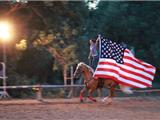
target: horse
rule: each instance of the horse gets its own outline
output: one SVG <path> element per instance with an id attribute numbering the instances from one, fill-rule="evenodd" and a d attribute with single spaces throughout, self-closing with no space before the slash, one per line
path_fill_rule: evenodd
<path id="1" fill-rule="evenodd" d="M 122 85 L 111 79 L 101 78 L 95 79 L 93 78 L 94 70 L 88 65 L 83 62 L 80 62 L 77 66 L 75 71 L 74 74 L 74 78 L 77 78 L 81 76 L 79 75 L 83 75 L 84 79 L 84 82 L 85 86 L 80 92 L 80 100 L 81 102 L 85 101 L 83 99 L 83 94 L 87 88 L 88 92 L 88 96 L 87 96 L 91 101 L 96 102 L 96 101 L 97 100 L 90 95 L 94 92 L 93 91 L 97 89 L 99 84 L 99 81 L 104 81 L 100 83 L 103 83 L 103 86 L 109 88 L 109 95 L 102 100 L 104 102 L 112 103 L 112 99 L 115 95 L 115 87 L 119 85 L 121 90 L 123 90 L 121 91 L 128 94 L 132 94 L 133 93 L 131 89 L 127 86 Z"/>

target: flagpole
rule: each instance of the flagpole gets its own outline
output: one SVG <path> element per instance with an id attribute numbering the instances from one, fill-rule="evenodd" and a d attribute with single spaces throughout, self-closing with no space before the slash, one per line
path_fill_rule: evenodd
<path id="1" fill-rule="evenodd" d="M 99 33 L 97 40 L 98 38 L 99 44 L 99 57 L 100 59 L 101 47 L 101 35 Z"/>

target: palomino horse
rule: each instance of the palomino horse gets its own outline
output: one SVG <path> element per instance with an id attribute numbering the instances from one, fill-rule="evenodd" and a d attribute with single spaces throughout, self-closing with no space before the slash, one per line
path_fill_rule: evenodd
<path id="1" fill-rule="evenodd" d="M 98 88 L 98 84 L 100 79 L 96 79 L 97 80 L 93 79 L 94 70 L 91 67 L 86 64 L 82 62 L 80 62 L 77 66 L 77 67 L 74 73 L 74 78 L 76 78 L 80 76 L 82 74 L 84 77 L 84 84 L 86 85 L 80 92 L 80 101 L 83 102 L 83 94 L 86 88 L 87 88 L 88 92 L 88 98 L 92 101 L 96 102 L 96 98 L 95 100 L 91 95 L 94 90 Z M 114 98 L 115 87 L 119 85 L 118 83 L 113 80 L 109 79 L 102 79 L 100 80 L 103 80 L 103 86 L 109 88 L 110 92 L 109 90 L 109 94 L 107 98 L 106 96 L 103 100 L 103 102 L 108 101 L 106 102 L 111 103 L 112 101 L 113 96 Z M 128 88 L 130 87 L 126 86 L 120 85 L 121 90 L 125 93 L 130 94 L 133 92 Z"/>

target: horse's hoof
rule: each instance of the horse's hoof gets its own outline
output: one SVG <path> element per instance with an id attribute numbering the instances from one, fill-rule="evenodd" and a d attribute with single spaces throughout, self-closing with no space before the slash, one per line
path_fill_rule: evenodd
<path id="1" fill-rule="evenodd" d="M 94 102 L 97 102 L 97 100 L 92 97 L 88 96 L 89 99 Z"/>
<path id="2" fill-rule="evenodd" d="M 80 102 L 83 103 L 84 102 L 83 99 L 80 99 Z"/>
<path id="3" fill-rule="evenodd" d="M 112 102 L 108 102 L 105 104 L 110 105 L 112 104 Z"/>
<path id="4" fill-rule="evenodd" d="M 111 105 L 112 103 L 112 99 L 108 97 L 107 97 L 103 99 L 102 102 L 103 103 L 108 104 L 106 105 Z"/>

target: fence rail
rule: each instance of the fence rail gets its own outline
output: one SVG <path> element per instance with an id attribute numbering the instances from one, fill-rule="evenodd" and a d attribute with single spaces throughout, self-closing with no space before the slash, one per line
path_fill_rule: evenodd
<path id="1" fill-rule="evenodd" d="M 77 87 L 83 87 L 86 85 L 23 85 L 19 86 L 5 86 L 5 88 L 8 89 L 15 89 L 18 88 L 16 89 L 21 88 L 64 88 Z M 3 89 L 4 87 L 4 86 L 0 86 L 0 89 Z"/>
<path id="2" fill-rule="evenodd" d="M 21 86 L 0 86 L 0 89 L 4 89 L 4 88 L 5 87 L 5 89 L 26 89 L 29 88 L 27 89 L 32 88 L 35 92 L 36 90 L 36 99 L 38 100 L 42 100 L 42 89 L 45 88 L 72 88 L 79 87 L 83 87 L 86 85 L 19 85 Z M 0 91 L 0 99 L 5 98 L 7 97 L 5 96 L 4 95 L 4 91 Z"/>
<path id="3" fill-rule="evenodd" d="M 24 89 L 31 88 L 36 91 L 37 100 L 42 100 L 42 89 L 45 88 L 74 88 L 79 87 L 83 87 L 86 85 L 22 85 L 18 86 L 5 86 L 5 89 Z M 154 88 L 150 89 L 137 89 L 133 90 L 133 92 L 144 93 L 156 92 L 160 92 L 160 89 Z M 0 92 L 0 99 L 4 97 L 2 95 L 3 93 L 4 92 Z M 0 86 L 0 89 L 4 89 L 4 86 Z M 116 89 L 116 91 L 121 91 L 120 89 Z"/>
<path id="4" fill-rule="evenodd" d="M 81 87 L 85 87 L 85 85 L 21 85 L 17 86 L 5 86 L 5 88 L 8 89 L 12 89 L 27 88 L 72 88 Z M 133 92 L 160 92 L 160 88 L 152 88 L 150 89 L 136 89 L 134 90 L 133 88 Z M 4 87 L 4 86 L 0 86 L 0 89 L 3 89 Z M 116 89 L 118 91 L 122 91 L 120 89 Z"/>

